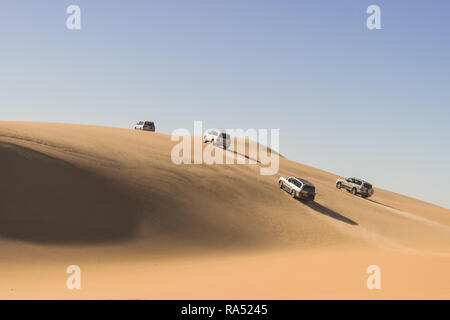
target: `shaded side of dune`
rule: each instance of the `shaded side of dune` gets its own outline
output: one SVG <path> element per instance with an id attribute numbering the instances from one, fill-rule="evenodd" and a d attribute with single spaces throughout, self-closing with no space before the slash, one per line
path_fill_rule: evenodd
<path id="1" fill-rule="evenodd" d="M 147 249 L 176 247 L 182 245 L 214 248 L 255 246 L 264 243 L 265 239 L 255 239 L 254 232 L 250 232 L 241 221 L 230 220 L 221 203 L 201 198 L 187 198 L 174 191 L 175 186 L 184 188 L 193 183 L 181 173 L 170 179 L 169 188 L 164 188 L 162 184 L 167 184 L 168 172 L 160 168 L 155 168 L 154 176 L 142 175 L 143 185 L 117 177 L 112 173 L 101 173 L 92 166 L 82 167 L 38 151 L 11 143 L 0 141 L 0 237 L 35 243 L 62 245 L 80 244 L 87 245 L 126 242 L 133 240 L 144 241 Z"/>
<path id="2" fill-rule="evenodd" d="M 130 239 L 135 231 L 137 223 L 137 207 L 131 198 L 105 178 L 91 173 L 62 160 L 51 157 L 39 152 L 12 144 L 0 142 L 0 237 L 4 237 L 34 242 L 63 244 L 72 243 L 87 243 L 114 242 Z"/>

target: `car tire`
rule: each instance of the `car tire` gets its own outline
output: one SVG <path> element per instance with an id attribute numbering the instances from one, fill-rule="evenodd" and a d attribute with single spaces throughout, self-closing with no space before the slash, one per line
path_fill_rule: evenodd
<path id="1" fill-rule="evenodd" d="M 283 189 L 283 182 L 281 181 L 280 180 L 278 184 L 280 189 Z"/>
<path id="2" fill-rule="evenodd" d="M 352 190 L 352 194 L 355 195 L 357 195 L 357 191 L 356 188 L 353 188 Z"/>
<path id="3" fill-rule="evenodd" d="M 291 192 L 290 193 L 292 198 L 295 198 L 296 197 L 295 192 L 295 190 L 291 190 Z"/>
<path id="4" fill-rule="evenodd" d="M 341 181 L 340 183 L 339 181 L 336 185 L 337 190 L 338 189 L 341 189 L 342 187 Z"/>

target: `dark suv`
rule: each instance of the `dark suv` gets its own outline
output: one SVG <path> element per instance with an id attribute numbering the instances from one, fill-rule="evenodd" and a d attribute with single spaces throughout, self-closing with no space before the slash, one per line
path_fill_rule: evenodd
<path id="1" fill-rule="evenodd" d="M 153 121 L 140 121 L 135 125 L 134 129 L 137 130 L 153 131 L 154 133 L 155 129 L 155 125 Z"/>

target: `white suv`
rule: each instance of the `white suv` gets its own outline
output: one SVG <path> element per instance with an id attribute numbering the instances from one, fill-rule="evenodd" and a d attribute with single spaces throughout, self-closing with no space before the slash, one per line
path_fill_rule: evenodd
<path id="1" fill-rule="evenodd" d="M 204 143 L 210 142 L 214 145 L 226 149 L 228 148 L 231 142 L 230 135 L 225 132 L 215 129 L 211 129 L 204 134 L 203 139 Z"/>
<path id="2" fill-rule="evenodd" d="M 278 184 L 280 188 L 288 192 L 293 198 L 297 198 L 302 200 L 313 201 L 315 198 L 316 194 L 315 190 L 315 186 L 310 182 L 304 179 L 296 177 L 279 177 Z"/>

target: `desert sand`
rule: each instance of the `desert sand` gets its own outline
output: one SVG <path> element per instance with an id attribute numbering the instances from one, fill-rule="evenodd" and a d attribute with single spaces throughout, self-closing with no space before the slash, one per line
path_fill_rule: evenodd
<path id="1" fill-rule="evenodd" d="M 169 135 L 115 128 L 83 125 L 25 122 L 0 122 L 1 201 L 0 206 L 0 299 L 324 299 L 446 299 L 450 298 L 450 210 L 375 187 L 375 195 L 368 200 L 334 188 L 337 175 L 280 157 L 280 170 L 276 176 L 259 175 L 259 164 L 198 165 L 175 165 L 169 156 L 174 143 Z M 314 182 L 317 192 L 316 202 L 308 204 L 293 199 L 276 185 L 279 176 L 298 176 Z M 369 290 L 366 285 L 368 265 L 378 265 L 381 269 L 381 290 Z M 68 290 L 66 267 L 77 264 L 81 269 L 81 290 Z"/>

